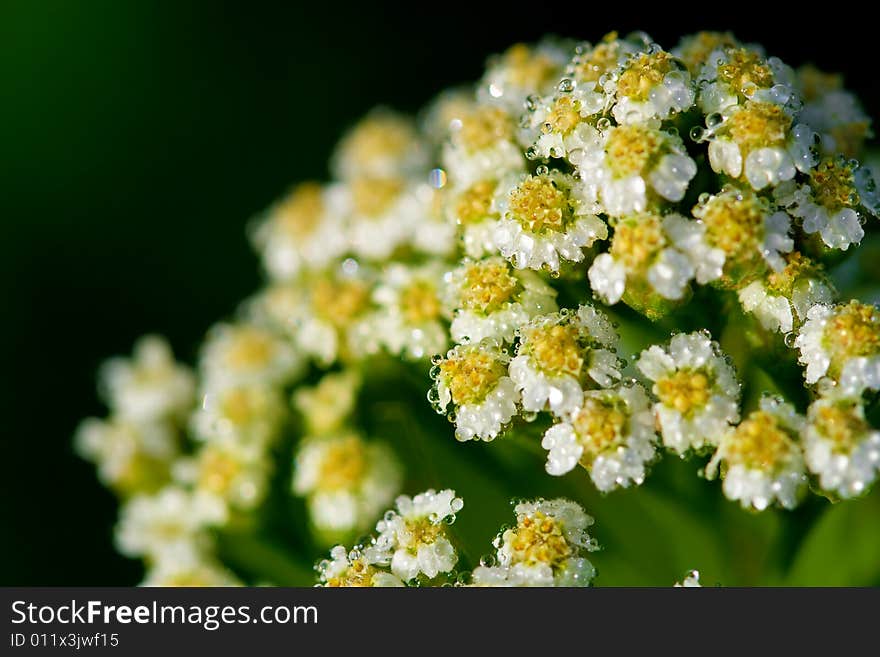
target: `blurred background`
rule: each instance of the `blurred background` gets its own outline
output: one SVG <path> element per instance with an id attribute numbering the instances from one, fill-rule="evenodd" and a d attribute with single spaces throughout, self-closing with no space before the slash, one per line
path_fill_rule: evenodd
<path id="1" fill-rule="evenodd" d="M 167 335 L 180 358 L 193 363 L 203 332 L 260 283 L 258 264 L 244 236 L 245 222 L 298 178 L 325 178 L 327 158 L 340 132 L 377 103 L 414 112 L 444 87 L 478 78 L 486 56 L 520 40 L 535 40 L 547 33 L 596 40 L 609 30 L 645 30 L 668 48 L 682 35 L 698 29 L 732 29 L 742 40 L 758 42 L 793 66 L 811 61 L 825 70 L 841 71 L 873 117 L 880 117 L 880 89 L 876 86 L 873 26 L 853 14 L 810 16 L 808 10 L 774 15 L 739 4 L 715 16 L 665 3 L 653 15 L 608 3 L 577 15 L 575 5 L 547 8 L 536 2 L 532 11 L 426 3 L 391 12 L 372 3 L 353 9 L 340 5 L 195 2 L 27 2 L 0 2 L 0 351 L 0 585 L 136 584 L 142 567 L 116 554 L 111 543 L 117 501 L 98 484 L 93 467 L 73 455 L 70 438 L 81 417 L 105 414 L 95 394 L 95 369 L 105 357 L 129 352 L 136 337 L 149 331 Z M 841 536 L 860 528 L 843 526 Z"/>

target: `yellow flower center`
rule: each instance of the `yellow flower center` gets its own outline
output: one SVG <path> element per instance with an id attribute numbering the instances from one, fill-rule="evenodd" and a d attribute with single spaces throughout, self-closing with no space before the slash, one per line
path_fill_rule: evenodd
<path id="1" fill-rule="evenodd" d="M 826 325 L 823 342 L 830 353 L 831 362 L 829 372 L 833 376 L 839 375 L 844 364 L 849 358 L 877 355 L 880 351 L 880 311 L 873 305 L 851 301 L 836 312 Z"/>
<path id="2" fill-rule="evenodd" d="M 326 447 L 320 468 L 320 473 L 318 479 L 320 489 L 333 491 L 354 488 L 361 480 L 367 468 L 365 445 L 359 437 L 351 435 L 330 442 Z"/>
<path id="3" fill-rule="evenodd" d="M 351 187 L 352 203 L 356 213 L 369 218 L 377 218 L 390 208 L 400 195 L 404 187 L 403 181 L 396 178 L 383 178 L 361 177 L 350 183 Z"/>
<path id="4" fill-rule="evenodd" d="M 311 234 L 320 221 L 324 211 L 322 188 L 320 184 L 312 182 L 308 182 L 298 185 L 275 209 L 276 220 L 285 234 L 294 239 L 306 237 Z"/>
<path id="5" fill-rule="evenodd" d="M 374 567 L 366 563 L 361 559 L 355 559 L 344 572 L 338 576 L 327 579 L 327 587 L 372 587 L 372 577 L 378 572 Z"/>
<path id="6" fill-rule="evenodd" d="M 728 258 L 735 259 L 750 255 L 762 239 L 765 215 L 765 210 L 756 195 L 749 193 L 722 193 L 712 198 L 697 210 L 706 227 L 706 237 L 709 244 L 724 251 Z"/>
<path id="7" fill-rule="evenodd" d="M 589 469 L 597 457 L 622 445 L 628 419 L 621 403 L 609 400 L 603 400 L 590 397 L 585 400 L 583 405 L 574 418 L 572 424 L 580 445 L 584 448 L 580 463 Z"/>
<path id="8" fill-rule="evenodd" d="M 708 31 L 702 31 L 689 38 L 681 50 L 681 60 L 693 75 L 699 73 L 713 51 L 719 48 L 736 46 L 736 42 L 732 34 Z"/>
<path id="9" fill-rule="evenodd" d="M 611 32 L 603 38 L 603 42 L 599 44 L 590 51 L 579 58 L 575 65 L 574 74 L 577 80 L 585 82 L 596 82 L 617 65 L 619 48 L 616 32 Z"/>
<path id="10" fill-rule="evenodd" d="M 483 106 L 462 117 L 458 138 L 466 150 L 471 153 L 477 152 L 503 141 L 508 141 L 513 137 L 514 129 L 512 118 L 501 108 L 489 106 Z"/>
<path id="11" fill-rule="evenodd" d="M 855 186 L 854 171 L 853 167 L 841 159 L 827 159 L 820 162 L 809 174 L 809 184 L 816 202 L 832 213 L 846 207 L 858 206 L 860 202 L 859 194 Z"/>
<path id="12" fill-rule="evenodd" d="M 519 43 L 509 48 L 503 55 L 503 65 L 511 82 L 516 86 L 525 89 L 539 90 L 557 78 L 558 66 L 547 54 L 535 51 L 525 44 Z"/>
<path id="13" fill-rule="evenodd" d="M 835 150 L 847 158 L 853 158 L 859 156 L 861 152 L 865 141 L 870 135 L 870 121 L 865 120 L 861 121 L 857 121 L 835 126 L 830 129 L 830 134 L 834 141 Z"/>
<path id="14" fill-rule="evenodd" d="M 264 414 L 268 405 L 268 400 L 262 391 L 256 388 L 244 387 L 238 387 L 226 391 L 223 395 L 221 406 L 223 418 L 238 427 L 246 426 Z"/>
<path id="15" fill-rule="evenodd" d="M 261 368 L 269 365 L 275 352 L 275 343 L 271 336 L 254 327 L 240 327 L 233 333 L 226 355 L 226 362 L 232 370 L 244 370 Z"/>
<path id="16" fill-rule="evenodd" d="M 692 416 L 694 412 L 703 408 L 710 399 L 712 392 L 712 381 L 706 372 L 682 369 L 670 375 L 657 381 L 654 386 L 654 391 L 662 404 L 677 411 L 686 417 Z"/>
<path id="17" fill-rule="evenodd" d="M 225 496 L 229 491 L 235 479 L 241 471 L 241 462 L 231 454 L 215 448 L 207 447 L 201 453 L 199 461 L 199 487 L 217 495 Z"/>
<path id="18" fill-rule="evenodd" d="M 369 301 L 369 287 L 361 281 L 354 279 L 336 279 L 324 277 L 318 280 L 312 288 L 312 307 L 318 316 L 329 322 L 338 329 L 346 329 L 349 323 L 365 310 Z"/>
<path id="19" fill-rule="evenodd" d="M 481 403 L 496 386 L 500 378 L 508 373 L 505 365 L 491 355 L 474 350 L 464 350 L 461 354 L 446 360 L 440 364 L 441 375 L 451 394 L 453 402 L 458 405 Z"/>
<path id="20" fill-rule="evenodd" d="M 567 95 L 561 97 L 556 100 L 546 118 L 542 131 L 546 133 L 553 132 L 557 132 L 567 135 L 580 123 L 581 119 L 580 111 L 581 107 L 580 101 Z"/>
<path id="21" fill-rule="evenodd" d="M 432 544 L 445 533 L 444 528 L 444 524 L 440 521 L 432 522 L 429 518 L 425 517 L 411 520 L 406 520 L 406 527 L 409 533 L 409 540 L 406 547 L 415 550 L 422 545 L 428 545 Z"/>
<path id="22" fill-rule="evenodd" d="M 533 516 L 526 516 L 520 519 L 516 528 L 507 532 L 506 541 L 512 550 L 511 557 L 511 565 L 522 563 L 529 565 L 546 564 L 556 571 L 573 554 L 573 550 L 565 537 L 562 526 L 555 519 L 537 510 Z"/>
<path id="23" fill-rule="evenodd" d="M 839 90 L 843 88 L 843 80 L 841 75 L 837 74 L 826 73 L 809 64 L 802 67 L 798 70 L 798 77 L 803 98 L 805 102 L 815 101 L 830 92 Z"/>
<path id="24" fill-rule="evenodd" d="M 538 369 L 551 376 L 569 375 L 580 378 L 585 358 L 585 349 L 581 344 L 580 334 L 578 328 L 570 324 L 557 324 L 548 326 L 529 329 L 525 334 L 525 343 L 527 350 Z"/>
<path id="25" fill-rule="evenodd" d="M 403 315 L 407 322 L 414 324 L 422 323 L 437 319 L 441 312 L 441 304 L 435 286 L 428 281 L 420 280 L 412 283 L 403 289 L 400 298 L 400 304 Z"/>
<path id="26" fill-rule="evenodd" d="M 780 427 L 776 419 L 770 414 L 764 411 L 752 412 L 736 429 L 725 451 L 725 458 L 729 464 L 741 464 L 750 469 L 773 472 L 783 465 L 795 454 L 796 446 L 790 435 Z"/>
<path id="27" fill-rule="evenodd" d="M 517 186 L 510 194 L 510 211 L 515 220 L 525 229 L 535 234 L 545 231 L 563 232 L 573 216 L 573 202 L 567 189 L 561 189 L 548 174 L 531 176 Z"/>
<path id="28" fill-rule="evenodd" d="M 515 294 L 520 291 L 521 285 L 518 278 L 511 273 L 509 265 L 505 262 L 496 260 L 473 263 L 466 269 L 460 295 L 462 308 L 488 314 L 499 310 L 514 299 Z"/>
<path id="29" fill-rule="evenodd" d="M 657 160 L 662 153 L 664 142 L 662 134 L 657 130 L 648 127 L 637 125 L 626 125 L 612 128 L 606 146 L 606 163 L 610 170 L 613 177 L 618 179 L 641 173 Z"/>
<path id="30" fill-rule="evenodd" d="M 378 160 L 401 156 L 416 143 L 416 137 L 412 127 L 405 121 L 395 116 L 375 116 L 362 121 L 349 135 L 345 140 L 342 149 L 345 158 L 350 159 L 360 168 L 368 168 Z"/>
<path id="31" fill-rule="evenodd" d="M 730 116 L 723 124 L 723 129 L 741 149 L 743 157 L 754 150 L 761 148 L 780 145 L 785 142 L 792 123 L 792 119 L 781 106 L 772 103 L 758 102 L 749 102 Z"/>
<path id="32" fill-rule="evenodd" d="M 496 216 L 492 211 L 492 204 L 497 185 L 496 181 L 487 181 L 481 180 L 469 187 L 459 196 L 455 208 L 455 216 L 458 222 L 465 225 L 478 223 Z"/>
<path id="33" fill-rule="evenodd" d="M 786 265 L 782 271 L 778 272 L 772 270 L 768 273 L 766 286 L 767 290 L 777 295 L 789 296 L 794 285 L 801 277 L 808 276 L 819 277 L 821 271 L 820 267 L 798 251 L 794 251 L 785 255 Z"/>
<path id="34" fill-rule="evenodd" d="M 741 48 L 727 50 L 727 62 L 721 65 L 718 70 L 718 78 L 738 93 L 747 98 L 751 97 L 756 90 L 772 87 L 774 81 L 772 71 L 766 60 L 756 52 Z"/>
<path id="35" fill-rule="evenodd" d="M 652 214 L 644 214 L 619 222 L 615 228 L 610 251 L 614 258 L 623 262 L 628 271 L 640 271 L 658 251 L 665 246 L 666 240 L 663 234 L 660 216 Z"/>
<path id="36" fill-rule="evenodd" d="M 840 454 L 850 454 L 871 428 L 858 412 L 857 401 L 839 401 L 831 405 L 824 405 L 819 408 L 812 420 L 817 431 L 833 443 L 833 452 Z"/>
<path id="37" fill-rule="evenodd" d="M 652 89 L 661 84 L 666 74 L 677 69 L 677 62 L 668 52 L 660 51 L 655 53 L 643 53 L 635 57 L 627 64 L 618 81 L 618 94 L 638 102 L 642 102 L 647 100 Z"/>

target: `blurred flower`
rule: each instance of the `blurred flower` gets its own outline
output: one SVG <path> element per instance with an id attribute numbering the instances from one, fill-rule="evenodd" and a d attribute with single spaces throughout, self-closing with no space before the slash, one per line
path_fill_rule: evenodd
<path id="1" fill-rule="evenodd" d="M 207 442 L 230 444 L 266 445 L 274 439 L 283 421 L 285 412 L 283 395 L 276 387 L 259 383 L 250 383 L 209 389 L 203 393 L 202 404 L 191 419 L 191 429 L 195 438 Z"/>
<path id="2" fill-rule="evenodd" d="M 685 578 L 681 582 L 674 585 L 675 588 L 682 587 L 687 588 L 691 587 L 696 588 L 703 587 L 700 583 L 700 572 L 696 570 L 692 570 L 687 573 Z"/>
<path id="3" fill-rule="evenodd" d="M 808 64 L 797 71 L 797 87 L 803 98 L 804 102 L 799 119 L 818 132 L 820 137 L 819 147 L 823 155 L 831 155 L 840 154 L 847 158 L 857 157 L 861 152 L 865 141 L 873 135 L 870 118 L 865 112 L 855 95 L 843 88 L 843 81 L 840 75 L 825 73 Z"/>
<path id="4" fill-rule="evenodd" d="M 284 385 L 300 374 L 303 365 L 302 358 L 290 343 L 258 325 L 225 323 L 214 326 L 209 333 L 201 351 L 200 366 L 204 389 L 211 389 L 241 384 Z"/>
<path id="5" fill-rule="evenodd" d="M 351 369 L 324 375 L 316 386 L 298 388 L 293 395 L 292 403 L 302 416 L 305 424 L 305 430 L 308 435 L 320 435 L 330 433 L 341 428 L 355 408 L 358 393 L 362 382 L 361 375 Z"/>
<path id="6" fill-rule="evenodd" d="M 384 108 L 376 108 L 358 123 L 342 138 L 332 158 L 332 169 L 336 177 L 346 180 L 362 177 L 394 177 L 425 169 L 427 165 L 427 152 L 412 120 L 407 117 Z"/>

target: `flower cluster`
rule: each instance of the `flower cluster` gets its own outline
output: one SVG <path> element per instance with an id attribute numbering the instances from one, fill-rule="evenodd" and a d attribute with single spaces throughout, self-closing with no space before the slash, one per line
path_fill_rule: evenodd
<path id="1" fill-rule="evenodd" d="M 860 496 L 880 475 L 880 433 L 872 423 L 872 404 L 880 391 L 880 309 L 840 296 L 836 266 L 864 239 L 880 209 L 873 171 L 857 159 L 871 130 L 866 114 L 838 78 L 809 67 L 798 70 L 727 33 L 699 33 L 666 50 L 642 32 L 622 37 L 612 33 L 595 43 L 547 40 L 493 56 L 477 84 L 441 94 L 415 120 L 381 107 L 348 130 L 332 156 L 330 182 L 301 182 L 252 222 L 250 232 L 267 280 L 230 318 L 208 331 L 195 373 L 176 363 L 162 338 L 144 337 L 131 360 L 115 359 L 102 369 L 100 389 L 111 411 L 108 419 L 83 422 L 75 444 L 124 503 L 117 536 L 121 551 L 148 561 L 147 583 L 233 581 L 216 559 L 216 535 L 270 526 L 263 513 L 302 500 L 314 544 L 350 543 L 374 525 L 377 533 L 351 550 L 337 545 L 318 568 L 323 585 L 390 585 L 455 581 L 459 554 L 448 526 L 463 504 L 451 489 L 397 497 L 396 509 L 381 516 L 410 479 L 399 457 L 369 421 L 403 410 L 362 409 L 363 389 L 385 365 L 426 387 L 432 407 L 451 421 L 457 441 L 518 441 L 545 452 L 545 472 L 561 477 L 581 466 L 598 492 L 641 485 L 664 451 L 703 461 L 705 475 L 720 478 L 724 496 L 750 509 L 794 508 L 810 488 L 832 498 Z M 581 585 L 592 580 L 590 518 L 571 500 L 539 500 L 516 505 L 516 525 L 498 535 L 495 554 L 469 575 L 475 585 Z M 804 387 L 790 388 L 802 367 Z"/>

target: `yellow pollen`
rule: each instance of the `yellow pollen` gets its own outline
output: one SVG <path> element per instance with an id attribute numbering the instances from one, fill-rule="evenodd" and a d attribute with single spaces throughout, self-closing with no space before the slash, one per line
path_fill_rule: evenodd
<path id="1" fill-rule="evenodd" d="M 648 264 L 650 258 L 666 245 L 666 240 L 663 234 L 660 217 L 653 214 L 643 214 L 632 218 L 619 222 L 615 228 L 610 251 L 614 258 L 623 262 L 629 271 L 639 271 Z"/>
<path id="2" fill-rule="evenodd" d="M 318 280 L 312 288 L 312 307 L 317 314 L 338 329 L 347 328 L 348 324 L 365 310 L 369 301 L 369 290 L 366 284 L 358 280 L 352 279 L 337 280 L 325 277 Z"/>
<path id="3" fill-rule="evenodd" d="M 839 90 L 843 88 L 843 80 L 841 75 L 824 72 L 812 65 L 805 65 L 799 69 L 798 76 L 802 95 L 805 102 L 809 102 L 817 100 L 830 92 Z"/>
<path id="4" fill-rule="evenodd" d="M 333 491 L 353 488 L 360 482 L 366 470 L 367 465 L 366 460 L 365 446 L 362 440 L 355 435 L 351 435 L 331 442 L 327 446 L 320 468 L 320 473 L 318 479 L 320 489 Z"/>
<path id="5" fill-rule="evenodd" d="M 576 63 L 574 73 L 577 80 L 585 82 L 596 82 L 617 65 L 619 48 L 616 42 L 617 33 L 611 33 L 603 39 L 603 43 L 599 44 L 588 53 L 582 56 Z"/>
<path id="6" fill-rule="evenodd" d="M 435 542 L 437 538 L 444 534 L 444 524 L 441 522 L 432 522 L 427 518 L 420 518 L 413 520 L 406 520 L 406 527 L 410 534 L 409 547 L 416 548 L 421 545 L 429 545 Z"/>
<path id="7" fill-rule="evenodd" d="M 578 328 L 570 324 L 561 325 L 557 324 L 549 326 L 530 329 L 526 331 L 525 340 L 529 354 L 537 367 L 544 372 L 552 376 L 570 375 L 580 377 L 584 363 L 585 349 L 581 344 L 580 336 Z"/>
<path id="8" fill-rule="evenodd" d="M 546 231 L 563 231 L 572 218 L 572 201 L 567 190 L 560 189 L 548 175 L 543 174 L 529 177 L 510 193 L 510 211 L 514 218 L 526 229 L 534 233 Z"/>
<path id="9" fill-rule="evenodd" d="M 511 565 L 522 563 L 529 565 L 545 564 L 556 570 L 573 554 L 572 548 L 567 541 L 560 524 L 553 518 L 537 510 L 533 516 L 527 516 L 521 519 L 515 529 L 509 530 L 508 536 L 509 544 L 512 549 L 511 560 Z"/>
<path id="10" fill-rule="evenodd" d="M 727 50 L 727 63 L 720 65 L 718 72 L 718 78 L 727 85 L 731 87 L 738 93 L 747 98 L 752 96 L 757 89 L 763 89 L 771 87 L 774 83 L 772 70 L 765 59 L 753 51 L 741 48 Z"/>
<path id="11" fill-rule="evenodd" d="M 504 365 L 491 355 L 474 351 L 465 351 L 464 353 L 446 360 L 440 364 L 441 375 L 451 394 L 453 402 L 458 405 L 481 403 L 495 387 L 501 377 L 506 375 L 507 370 Z"/>
<path id="12" fill-rule="evenodd" d="M 225 393 L 222 399 L 222 413 L 224 418 L 237 426 L 244 426 L 251 422 L 264 407 L 266 401 L 256 389 L 240 387 L 232 389 Z"/>
<path id="13" fill-rule="evenodd" d="M 786 265 L 782 271 L 778 272 L 771 270 L 767 276 L 766 289 L 778 295 L 788 296 L 797 280 L 804 276 L 819 276 L 822 268 L 797 250 L 785 255 Z"/>
<path id="14" fill-rule="evenodd" d="M 269 335 L 253 327 L 242 327 L 237 329 L 232 337 L 231 343 L 226 354 L 226 360 L 232 370 L 251 369 L 267 366 L 275 352 L 273 340 Z"/>
<path id="15" fill-rule="evenodd" d="M 346 139 L 342 147 L 344 157 L 349 158 L 361 167 L 369 168 L 375 161 L 387 158 L 392 158 L 404 154 L 416 141 L 416 136 L 411 126 L 406 122 L 394 116 L 375 116 L 367 119 L 356 126 Z"/>
<path id="16" fill-rule="evenodd" d="M 740 148 L 744 156 L 756 149 L 779 145 L 785 142 L 792 123 L 792 119 L 781 106 L 772 103 L 758 102 L 749 102 L 730 116 L 722 125 L 721 132 L 727 133 Z"/>
<path id="17" fill-rule="evenodd" d="M 668 52 L 661 51 L 654 53 L 642 53 L 629 62 L 618 80 L 617 90 L 619 95 L 640 102 L 647 100 L 652 89 L 661 84 L 666 74 L 677 69 L 676 60 Z"/>
<path id="18" fill-rule="evenodd" d="M 356 559 L 350 563 L 349 567 L 340 575 L 327 580 L 327 587 L 372 587 L 372 578 L 377 572 L 374 567 L 365 563 L 360 559 Z"/>
<path id="19" fill-rule="evenodd" d="M 544 87 L 557 77 L 558 68 L 555 62 L 546 54 L 533 51 L 527 44 L 518 43 L 509 48 L 503 55 L 503 65 L 507 70 L 510 81 L 517 87 L 538 90 Z"/>
<path id="20" fill-rule="evenodd" d="M 706 234 L 708 243 L 723 250 L 728 258 L 734 259 L 751 254 L 760 242 L 763 232 L 765 212 L 757 197 L 751 193 L 722 193 L 712 198 L 701 207 L 695 210 L 706 225 Z"/>
<path id="21" fill-rule="evenodd" d="M 657 159 L 662 152 L 664 141 L 662 134 L 658 131 L 650 128 L 637 125 L 626 125 L 613 128 L 606 144 L 606 162 L 614 178 L 622 178 L 643 172 L 652 163 Z"/>
<path id="22" fill-rule="evenodd" d="M 400 301 L 401 309 L 404 317 L 409 323 L 417 324 L 437 319 L 441 311 L 441 305 L 434 285 L 426 281 L 416 281 L 402 290 Z"/>
<path id="23" fill-rule="evenodd" d="M 627 421 L 627 417 L 620 404 L 613 401 L 602 400 L 590 397 L 586 399 L 583 405 L 574 418 L 572 425 L 578 438 L 579 443 L 583 448 L 581 463 L 585 468 L 590 468 L 597 457 L 614 449 L 623 444 Z"/>
<path id="24" fill-rule="evenodd" d="M 855 184 L 853 167 L 841 159 L 826 159 L 821 162 L 809 173 L 809 184 L 816 202 L 828 210 L 833 212 L 845 207 L 859 206 L 860 200 Z"/>
<path id="25" fill-rule="evenodd" d="M 230 454 L 217 449 L 213 449 L 209 447 L 202 451 L 199 463 L 199 487 L 218 495 L 224 495 L 228 493 L 234 480 L 241 470 L 241 463 Z"/>
<path id="26" fill-rule="evenodd" d="M 308 182 L 299 185 L 276 207 L 275 212 L 276 219 L 284 233 L 293 238 L 301 238 L 310 235 L 319 222 L 324 210 L 322 188 L 319 183 Z"/>
<path id="27" fill-rule="evenodd" d="M 352 203 L 356 212 L 361 215 L 371 218 L 378 217 L 389 208 L 399 196 L 405 184 L 397 178 L 380 178 L 362 177 L 354 180 L 351 184 Z"/>
<path id="28" fill-rule="evenodd" d="M 485 181 L 481 180 L 464 191 L 460 196 L 455 207 L 455 216 L 459 223 L 467 225 L 481 222 L 488 218 L 495 216 L 492 210 L 493 199 L 497 185 L 496 181 Z"/>
<path id="29" fill-rule="evenodd" d="M 794 454 L 796 447 L 790 435 L 782 429 L 772 415 L 764 411 L 752 412 L 736 429 L 725 451 L 725 458 L 729 464 L 741 464 L 750 469 L 772 472 L 782 465 Z"/>
<path id="30" fill-rule="evenodd" d="M 833 443 L 833 452 L 841 454 L 850 454 L 859 442 L 871 429 L 870 425 L 859 415 L 856 401 L 840 401 L 832 405 L 820 407 L 812 420 L 817 431 Z"/>
<path id="31" fill-rule="evenodd" d="M 497 107 L 481 107 L 474 110 L 469 114 L 462 117 L 458 137 L 461 143 L 468 152 L 477 152 L 501 142 L 510 140 L 514 133 L 514 126 L 511 117 L 503 110 Z"/>
<path id="32" fill-rule="evenodd" d="M 699 73 L 713 51 L 719 48 L 736 46 L 736 42 L 732 34 L 707 31 L 702 31 L 688 39 L 682 50 L 681 59 L 693 76 Z"/>
<path id="33" fill-rule="evenodd" d="M 461 304 L 463 308 L 489 314 L 500 309 L 506 304 L 512 301 L 515 295 L 521 288 L 519 279 L 511 274 L 509 265 L 505 262 L 493 261 L 473 263 L 465 271 L 461 294 Z"/>
<path id="34" fill-rule="evenodd" d="M 853 158 L 860 155 L 866 139 L 871 136 L 870 126 L 870 122 L 866 120 L 864 121 L 857 121 L 832 127 L 829 133 L 834 141 L 835 150 L 847 158 Z"/>
<path id="35" fill-rule="evenodd" d="M 880 353 L 880 311 L 873 305 L 851 301 L 836 312 L 826 325 L 823 343 L 829 351 L 831 360 L 829 372 L 832 376 L 837 376 L 848 359 L 856 357 L 871 356 Z"/>
<path id="36" fill-rule="evenodd" d="M 654 392 L 665 406 L 675 409 L 685 417 L 689 417 L 697 410 L 703 408 L 710 399 L 712 382 L 706 373 L 687 369 L 682 369 L 667 377 L 659 380 L 655 383 Z"/>
<path id="37" fill-rule="evenodd" d="M 562 96 L 556 100 L 546 118 L 545 125 L 541 128 L 545 132 L 557 132 L 567 135 L 580 123 L 581 119 L 580 111 L 581 107 L 580 101 L 569 96 Z"/>

